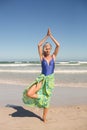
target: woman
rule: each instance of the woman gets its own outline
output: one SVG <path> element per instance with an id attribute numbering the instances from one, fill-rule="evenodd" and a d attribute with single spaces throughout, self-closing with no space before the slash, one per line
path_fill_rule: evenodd
<path id="1" fill-rule="evenodd" d="M 38 46 L 38 50 L 40 58 L 42 68 L 42 72 L 34 82 L 24 90 L 23 97 L 23 99 L 24 103 L 30 106 L 36 106 L 44 109 L 43 112 L 43 121 L 46 122 L 46 118 L 49 106 L 50 100 L 52 93 L 52 91 L 54 87 L 54 73 L 55 63 L 55 59 L 58 53 L 60 45 L 58 41 L 54 38 L 49 28 L 47 34 L 39 43 Z M 52 48 L 51 44 L 47 42 L 44 45 L 44 42 L 48 39 L 46 38 L 50 37 L 56 46 L 54 51 L 52 55 L 50 53 Z"/>

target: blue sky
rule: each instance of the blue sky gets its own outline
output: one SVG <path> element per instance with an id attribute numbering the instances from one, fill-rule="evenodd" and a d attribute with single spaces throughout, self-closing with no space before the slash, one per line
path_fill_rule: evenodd
<path id="1" fill-rule="evenodd" d="M 87 60 L 87 1 L 85 0 L 0 0 L 0 61 L 6 60 L 34 60 L 39 59 L 39 57 L 37 47 L 38 42 L 46 35 L 48 27 L 50 27 L 52 33 L 55 38 L 59 41 L 60 45 L 60 49 L 59 53 L 57 57 L 57 60 Z M 54 49 L 54 46 L 53 41 L 49 38 L 47 41 L 51 43 Z"/>

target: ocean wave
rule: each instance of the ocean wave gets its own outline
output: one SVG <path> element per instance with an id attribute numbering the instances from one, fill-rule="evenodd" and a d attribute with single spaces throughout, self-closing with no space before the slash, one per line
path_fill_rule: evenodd
<path id="1" fill-rule="evenodd" d="M 0 64 L 0 67 L 16 67 L 29 66 L 39 66 L 41 64 L 34 64 L 28 63 L 30 64 L 25 64 L 21 63 L 23 64 Z"/>
<path id="2" fill-rule="evenodd" d="M 41 73 L 41 71 L 39 70 L 0 70 L 0 72 L 13 73 Z M 87 73 L 87 70 L 55 70 L 55 73 L 64 73 L 68 74 L 68 73 L 72 74 L 77 73 Z"/>
<path id="3" fill-rule="evenodd" d="M 67 62 L 58 62 L 58 64 L 63 65 L 87 65 L 87 61 L 71 61 Z"/>
<path id="4" fill-rule="evenodd" d="M 11 67 L 10 66 L 14 67 L 18 66 L 16 67 L 27 66 L 40 66 L 41 65 L 39 61 L 39 63 L 37 62 L 34 63 L 30 62 L 31 63 L 27 62 L 26 63 L 22 62 L 11 62 L 13 63 L 8 62 L 10 63 L 6 62 L 7 63 L 0 62 L 0 67 L 5 67 L 3 66 L 7 67 Z M 62 65 L 60 66 L 64 65 L 66 66 L 69 65 L 67 66 L 76 65 L 74 66 L 78 65 L 76 66 L 81 65 L 87 65 L 87 61 L 64 61 L 66 62 L 63 61 L 61 62 L 57 62 L 54 64 L 58 65 Z"/>

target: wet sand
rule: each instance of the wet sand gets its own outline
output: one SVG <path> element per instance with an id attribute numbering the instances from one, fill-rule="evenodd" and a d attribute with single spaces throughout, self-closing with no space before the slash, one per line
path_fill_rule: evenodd
<path id="1" fill-rule="evenodd" d="M 56 86 L 54 89 L 52 96 L 51 103 L 50 102 L 51 106 L 55 106 L 55 107 L 59 106 L 72 105 L 80 105 L 87 104 L 87 88 L 81 87 L 60 87 Z M 24 105 L 22 101 L 22 96 L 23 90 L 27 87 L 25 86 L 18 85 L 6 84 L 1 84 L 0 87 L 0 106 L 4 106 L 8 104 Z"/>

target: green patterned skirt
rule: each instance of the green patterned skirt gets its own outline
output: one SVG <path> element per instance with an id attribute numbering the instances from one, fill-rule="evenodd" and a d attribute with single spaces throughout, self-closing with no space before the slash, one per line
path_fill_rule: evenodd
<path id="1" fill-rule="evenodd" d="M 36 80 L 25 89 L 23 93 L 23 98 L 22 99 L 25 104 L 29 106 L 35 106 L 41 108 L 48 108 L 49 106 L 52 93 L 52 91 L 54 87 L 54 74 L 53 74 L 46 76 L 42 74 L 40 74 Z M 26 95 L 28 94 L 26 94 L 29 89 L 30 88 L 35 84 L 39 83 L 39 82 L 43 81 L 42 84 L 41 88 L 40 89 L 37 93 L 38 94 L 38 98 L 31 98 Z"/>

